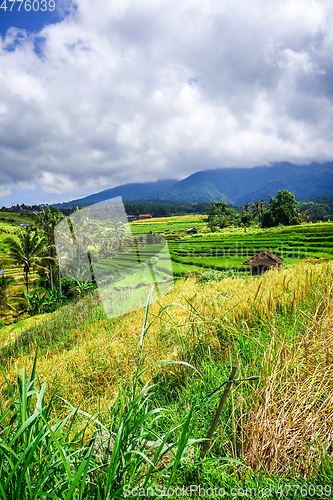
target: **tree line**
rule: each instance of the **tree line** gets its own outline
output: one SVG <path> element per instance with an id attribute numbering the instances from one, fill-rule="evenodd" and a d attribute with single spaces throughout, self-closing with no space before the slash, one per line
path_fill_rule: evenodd
<path id="1" fill-rule="evenodd" d="M 305 222 L 309 222 L 310 218 L 308 214 L 309 210 L 302 207 L 295 199 L 295 195 L 286 190 L 279 190 L 275 198 L 271 196 L 268 204 L 264 199 L 255 200 L 251 203 L 246 201 L 241 208 L 240 214 L 237 209 L 224 201 L 212 202 L 207 210 L 208 220 L 208 224 L 211 230 L 218 227 L 223 228 L 231 225 L 236 226 L 249 226 L 254 224 L 258 224 L 262 227 L 272 227 L 280 225 L 297 225 Z"/>
<path id="2" fill-rule="evenodd" d="M 72 259 L 67 259 L 67 279 L 61 278 L 57 257 L 55 239 L 55 227 L 66 217 L 59 210 L 46 206 L 39 212 L 35 212 L 30 215 L 35 219 L 34 224 L 28 224 L 23 227 L 16 227 L 15 236 L 8 236 L 3 241 L 4 250 L 0 256 L 0 269 L 17 268 L 23 271 L 25 286 L 24 297 L 20 296 L 10 297 L 8 291 L 14 279 L 6 274 L 0 274 L 0 309 L 14 309 L 13 303 L 20 305 L 25 301 L 29 305 L 24 309 L 34 313 L 53 310 L 57 304 L 72 298 L 79 298 L 96 287 L 91 261 L 91 256 L 96 260 L 105 259 L 127 250 L 128 244 L 125 224 L 116 220 L 107 220 L 102 232 L 97 222 L 90 221 L 87 210 L 76 210 L 76 235 L 73 229 L 72 220 L 67 218 L 69 225 L 71 236 L 65 243 L 65 247 L 68 247 Z M 81 250 L 77 239 L 78 235 L 86 240 L 80 243 L 88 244 L 91 248 L 87 253 L 91 273 L 86 269 L 81 274 L 81 267 L 73 268 L 81 259 L 80 254 Z M 34 282 L 34 291 L 31 291 L 31 271 L 36 271 L 39 276 Z M 153 243 L 155 235 L 151 234 L 146 236 L 148 243 Z M 142 239 L 143 235 L 137 238 Z"/>
<path id="3" fill-rule="evenodd" d="M 35 212 L 30 215 L 35 219 L 34 225 L 30 224 L 16 228 L 14 236 L 8 236 L 3 240 L 4 250 L 0 257 L 0 269 L 17 268 L 23 271 L 25 286 L 24 296 L 9 296 L 9 287 L 14 282 L 14 278 L 6 273 L 0 275 L 0 309 L 11 309 L 19 313 L 15 307 L 35 313 L 53 310 L 65 300 L 75 296 L 74 289 L 70 290 L 70 286 L 80 287 L 81 296 L 85 289 L 91 288 L 90 284 L 65 283 L 69 280 L 62 280 L 60 276 L 55 243 L 55 226 L 66 217 L 58 210 L 46 206 L 42 208 L 40 212 Z M 37 285 L 32 294 L 31 287 L 31 271 L 36 271 L 39 277 L 34 281 Z M 62 281 L 66 289 L 62 289 Z"/>

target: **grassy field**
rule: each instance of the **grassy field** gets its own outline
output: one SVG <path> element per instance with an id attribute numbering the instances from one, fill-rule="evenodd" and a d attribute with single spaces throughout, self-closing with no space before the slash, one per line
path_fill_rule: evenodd
<path id="1" fill-rule="evenodd" d="M 6 212 L 0 212 L 0 243 L 6 236 L 14 234 L 14 229 L 21 223 L 28 224 L 33 223 L 33 219 L 29 216 L 25 215 L 26 214 L 22 215 L 18 213 Z"/>
<path id="2" fill-rule="evenodd" d="M 333 362 L 333 271 L 332 248 L 333 224 L 310 224 L 305 226 L 267 230 L 251 229 L 229 229 L 216 233 L 201 233 L 189 237 L 184 235 L 184 221 L 182 217 L 170 231 L 181 238 L 168 240 L 173 263 L 180 271 L 197 269 L 206 274 L 206 281 L 196 274 L 177 280 L 171 292 L 146 309 L 138 310 L 113 319 L 107 319 L 97 294 L 91 294 L 75 304 L 65 306 L 51 314 L 37 316 L 0 328 L 2 383 L 0 390 L 2 451 L 4 457 L 8 446 L 15 449 L 15 471 L 8 481 L 8 460 L 0 461 L 0 482 L 8 498 L 89 498 L 93 499 L 124 498 L 124 485 L 178 487 L 196 485 L 206 488 L 224 488 L 228 499 L 231 488 L 252 489 L 247 498 L 266 497 L 260 491 L 267 489 L 266 498 L 309 498 L 313 496 L 330 497 L 329 487 L 333 482 L 333 380 L 331 373 Z M 204 267 L 237 270 L 245 259 L 244 247 L 254 251 L 264 247 L 276 251 L 286 259 L 281 271 L 272 270 L 259 277 L 251 277 L 248 272 L 218 279 Z M 237 380 L 255 376 L 257 380 L 233 383 L 205 460 L 201 455 L 199 442 L 206 436 L 224 387 L 211 395 L 229 377 L 232 364 L 237 364 Z M 98 428 L 113 433 L 117 450 L 111 458 L 106 453 L 97 460 L 88 444 Z M 38 353 L 36 365 L 37 383 L 28 402 L 23 381 L 33 372 L 36 349 Z M 142 443 L 145 439 L 168 445 L 168 453 L 149 454 Z M 164 235 L 169 220 L 134 223 L 135 227 L 160 224 Z M 13 392 L 12 397 L 4 376 Z"/>
<path id="3" fill-rule="evenodd" d="M 259 377 L 257 381 L 236 384 L 228 398 L 206 462 L 200 459 L 200 449 L 193 445 L 186 463 L 179 467 L 177 484 L 202 484 L 229 488 L 233 485 L 271 485 L 275 488 L 287 483 L 318 484 L 324 480 L 331 481 L 331 439 L 333 382 L 331 377 L 333 315 L 331 301 L 333 290 L 333 269 L 331 261 L 304 261 L 287 269 L 266 273 L 261 279 L 236 280 L 231 278 L 201 285 L 192 278 L 178 283 L 170 294 L 151 307 L 148 319 L 152 324 L 146 334 L 142 362 L 143 373 L 140 384 L 155 382 L 147 409 L 165 408 L 151 431 L 163 436 L 171 428 L 180 425 L 169 437 L 170 442 L 177 442 L 192 406 L 196 419 L 191 435 L 192 439 L 202 439 L 206 434 L 219 399 L 219 393 L 213 396 L 208 407 L 201 407 L 209 394 L 228 378 L 232 363 L 238 364 L 237 378 Z M 135 374 L 140 353 L 140 337 L 145 314 L 142 310 L 111 320 L 106 320 L 97 297 L 91 296 L 74 305 L 68 306 L 50 315 L 39 317 L 37 325 L 31 320 L 0 330 L 3 342 L 14 335 L 16 339 L 2 349 L 2 363 L 9 381 L 15 383 L 15 364 L 20 373 L 25 365 L 29 374 L 32 369 L 35 350 L 39 349 L 37 368 L 41 382 L 47 382 L 46 399 L 57 389 L 61 389 L 61 397 L 102 421 L 107 427 L 115 429 L 111 411 L 118 395 L 126 393 Z M 54 403 L 58 418 L 65 416 L 68 408 L 59 397 Z M 188 362 L 193 368 L 177 365 L 156 365 L 161 361 Z M 85 443 L 89 440 L 97 425 L 92 424 L 86 429 Z M 6 387 L 2 386 L 1 398 L 4 409 L 8 398 Z M 240 460 L 238 465 L 221 459 Z"/>
<path id="4" fill-rule="evenodd" d="M 205 216 L 188 216 L 173 218 L 155 219 L 133 222 L 131 226 L 133 232 L 160 232 L 167 238 L 175 276 L 180 276 L 192 271 L 204 272 L 208 270 L 223 271 L 231 270 L 240 274 L 248 274 L 250 266 L 242 266 L 242 263 L 263 248 L 275 252 L 285 260 L 284 265 L 294 263 L 304 258 L 333 258 L 333 223 L 304 224 L 300 226 L 280 227 L 268 229 L 248 228 L 246 232 L 241 228 L 227 228 L 214 233 L 207 232 Z M 186 235 L 186 228 L 193 226 L 199 228 L 199 233 L 195 235 Z"/>
<path id="5" fill-rule="evenodd" d="M 303 258 L 333 258 L 333 224 L 326 223 L 302 226 L 303 231 L 299 231 L 298 227 L 263 229 L 247 229 L 246 233 L 241 229 L 237 228 L 224 230 L 218 233 L 197 234 L 170 241 L 169 246 L 172 260 L 179 265 L 175 269 L 176 273 L 188 272 L 189 265 L 193 266 L 200 271 L 211 269 L 219 271 L 231 269 L 239 273 L 248 272 L 249 266 L 242 267 L 242 263 L 259 251 L 264 248 L 277 254 L 285 260 L 284 265 L 294 263 Z"/>
<path id="6" fill-rule="evenodd" d="M 177 232 L 179 231 L 185 233 L 187 228 L 193 227 L 198 228 L 203 228 L 206 224 L 205 219 L 208 217 L 200 214 L 196 215 L 191 214 L 191 215 L 180 216 L 170 217 L 154 218 L 142 220 L 135 221 L 131 223 L 131 229 L 134 234 L 143 233 L 147 233 L 151 231 L 154 233 L 162 233 L 170 231 L 173 232 Z"/>

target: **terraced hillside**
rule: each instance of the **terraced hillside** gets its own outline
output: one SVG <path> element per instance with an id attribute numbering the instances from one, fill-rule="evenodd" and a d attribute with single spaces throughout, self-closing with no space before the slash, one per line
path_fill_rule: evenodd
<path id="1" fill-rule="evenodd" d="M 5 251 L 5 247 L 4 240 L 8 237 L 15 237 L 15 231 L 19 226 L 19 224 L 28 224 L 33 223 L 33 219 L 25 214 L 23 216 L 18 213 L 4 212 L 0 212 L 0 257 Z M 9 303 L 15 306 L 17 303 L 16 297 L 21 296 L 23 291 L 25 290 L 25 282 L 23 270 L 17 267 L 2 269 L 0 264 L 0 270 L 5 271 L 4 275 L 10 277 L 12 280 L 9 290 Z M 18 317 L 18 314 L 9 308 L 1 310 L 1 319 L 5 321 L 5 323 L 9 323 Z M 38 276 L 36 272 L 31 271 L 29 276 L 32 288 L 34 288 L 33 282 Z M 24 313 L 21 317 L 25 317 Z"/>
<path id="2" fill-rule="evenodd" d="M 200 271 L 211 269 L 218 271 L 232 270 L 240 273 L 249 272 L 249 266 L 242 266 L 243 262 L 262 249 L 267 249 L 279 255 L 285 260 L 284 264 L 290 264 L 304 258 L 333 258 L 333 224 L 318 224 L 302 227 L 300 231 L 297 227 L 262 230 L 253 230 L 247 231 L 231 230 L 227 232 L 202 235 L 194 235 L 178 240 L 170 241 L 169 246 L 176 273 L 188 272 L 188 266 L 195 266 Z"/>
<path id="3" fill-rule="evenodd" d="M 281 227 L 266 229 L 247 228 L 246 233 L 243 228 L 228 228 L 214 233 L 206 232 L 204 216 L 199 216 L 195 219 L 189 215 L 186 219 L 182 217 L 166 219 L 152 219 L 148 221 L 138 222 L 132 225 L 134 232 L 150 231 L 162 233 L 167 238 L 175 276 L 183 275 L 193 270 L 204 272 L 208 270 L 223 271 L 229 270 L 242 274 L 248 274 L 249 266 L 242 266 L 243 262 L 259 251 L 264 248 L 276 253 L 284 259 L 284 265 L 293 263 L 305 258 L 333 258 L 333 223 L 304 224 L 299 226 Z M 191 226 L 199 228 L 198 234 L 187 236 L 185 229 Z M 174 228 L 170 233 L 169 229 Z"/>

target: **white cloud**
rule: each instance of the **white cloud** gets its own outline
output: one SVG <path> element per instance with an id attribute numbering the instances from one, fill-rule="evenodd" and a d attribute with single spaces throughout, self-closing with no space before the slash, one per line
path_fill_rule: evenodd
<path id="1" fill-rule="evenodd" d="M 7 186 L 1 186 L 0 184 L 0 198 L 7 198 L 12 196 L 12 194 L 10 188 Z"/>
<path id="2" fill-rule="evenodd" d="M 199 169 L 233 166 L 253 166 L 275 161 L 303 161 L 320 156 L 329 160 L 333 159 L 332 132 L 333 92 L 331 83 L 333 74 L 333 42 L 332 7 L 328 0 L 285 0 L 279 1 L 255 0 L 245 3 L 240 0 L 207 1 L 191 0 L 142 0 L 139 4 L 133 0 L 100 1 L 97 5 L 85 0 L 77 0 L 77 6 L 62 23 L 47 26 L 38 34 L 28 36 L 23 30 L 10 29 L 0 44 L 1 71 L 0 78 L 0 183 L 5 194 L 10 186 L 36 185 L 36 192 L 60 194 L 107 187 L 126 182 L 147 181 L 170 177 L 181 178 Z M 37 38 L 42 41 L 38 55 L 33 49 Z"/>

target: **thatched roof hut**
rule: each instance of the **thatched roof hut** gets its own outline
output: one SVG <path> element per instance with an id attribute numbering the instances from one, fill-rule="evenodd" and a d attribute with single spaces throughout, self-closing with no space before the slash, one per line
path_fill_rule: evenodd
<path id="1" fill-rule="evenodd" d="M 251 265 L 251 275 L 261 275 L 267 270 L 273 267 L 280 268 L 284 259 L 266 250 L 263 250 L 252 257 L 243 263 L 242 265 Z"/>

